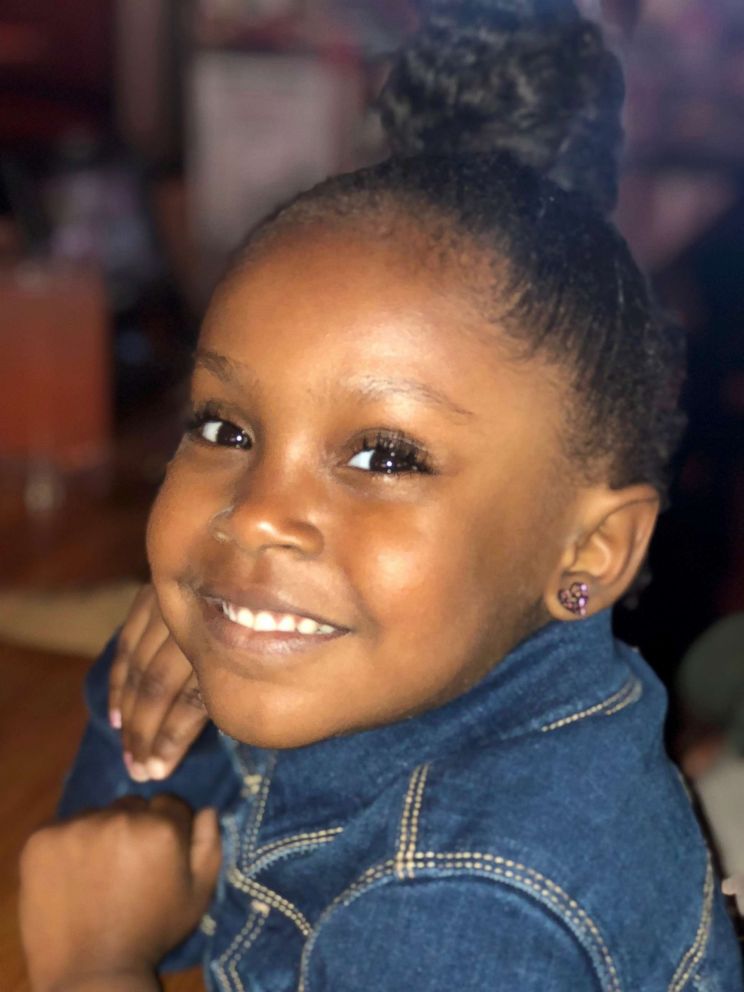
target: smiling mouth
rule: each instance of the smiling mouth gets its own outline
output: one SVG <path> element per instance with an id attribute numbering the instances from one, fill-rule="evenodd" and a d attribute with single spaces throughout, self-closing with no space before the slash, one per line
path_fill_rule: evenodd
<path id="1" fill-rule="evenodd" d="M 300 635 L 304 637 L 326 636 L 341 633 L 340 629 L 326 623 L 321 623 L 309 617 L 290 613 L 280 613 L 264 610 L 254 611 L 248 608 L 238 606 L 220 599 L 216 604 L 226 618 L 238 626 L 257 633 Z"/>

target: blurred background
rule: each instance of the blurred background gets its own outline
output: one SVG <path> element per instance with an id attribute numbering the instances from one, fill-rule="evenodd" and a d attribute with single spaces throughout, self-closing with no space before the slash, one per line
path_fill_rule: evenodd
<path id="1" fill-rule="evenodd" d="M 147 574 L 142 537 L 147 509 L 179 431 L 184 380 L 203 307 L 227 257 L 252 222 L 289 195 L 330 173 L 371 161 L 386 153 L 372 104 L 399 41 L 417 24 L 412 0 L 0 0 L 0 555 L 0 639 L 94 654 Z M 715 620 L 744 610 L 744 11 L 741 0 L 582 0 L 584 12 L 602 21 L 625 65 L 628 85 L 624 178 L 617 220 L 671 312 L 688 330 L 691 357 L 686 399 L 691 421 L 678 462 L 677 482 L 651 554 L 650 584 L 617 612 L 618 631 L 641 648 L 670 687 L 687 649 Z"/>

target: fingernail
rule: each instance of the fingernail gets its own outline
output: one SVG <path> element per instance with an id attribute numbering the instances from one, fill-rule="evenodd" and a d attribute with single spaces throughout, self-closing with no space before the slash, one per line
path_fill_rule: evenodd
<path id="1" fill-rule="evenodd" d="M 144 763 L 135 761 L 132 754 L 126 750 L 123 754 L 123 760 L 130 778 L 135 781 L 141 783 L 148 782 L 150 777 Z"/>
<path id="2" fill-rule="evenodd" d="M 166 778 L 169 773 L 168 767 L 162 759 L 156 758 L 150 758 L 146 763 L 145 767 L 150 778 L 156 780 L 161 780 Z"/>
<path id="3" fill-rule="evenodd" d="M 109 720 L 110 726 L 114 729 L 120 730 L 122 727 L 122 715 L 120 709 L 111 709 L 109 712 Z"/>
<path id="4" fill-rule="evenodd" d="M 130 778 L 139 783 L 144 783 L 150 781 L 150 776 L 147 768 L 144 763 L 133 761 L 129 767 L 128 770 Z"/>
<path id="5" fill-rule="evenodd" d="M 722 881 L 722 891 L 724 895 L 731 896 L 736 896 L 738 892 L 737 877 L 730 877 Z"/>

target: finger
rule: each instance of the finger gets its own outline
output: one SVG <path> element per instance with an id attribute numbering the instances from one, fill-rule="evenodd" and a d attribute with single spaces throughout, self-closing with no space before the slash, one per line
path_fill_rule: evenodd
<path id="1" fill-rule="evenodd" d="M 121 797 L 114 801 L 107 807 L 100 811 L 100 813 L 135 812 L 141 812 L 147 809 L 147 801 L 144 797 L 133 795 L 127 795 Z"/>
<path id="2" fill-rule="evenodd" d="M 191 842 L 194 817 L 194 813 L 187 803 L 179 797 L 166 793 L 160 793 L 150 798 L 147 802 L 148 811 L 172 822 L 186 839 Z"/>
<path id="3" fill-rule="evenodd" d="M 108 698 L 108 717 L 110 725 L 115 729 L 121 729 L 122 724 L 121 699 L 128 668 L 128 655 L 119 652 L 115 657 L 109 673 Z"/>
<path id="4" fill-rule="evenodd" d="M 161 622 L 148 624 L 134 652 L 128 659 L 126 676 L 122 691 L 121 700 L 122 743 L 125 750 L 129 750 L 128 736 L 133 715 L 138 703 L 141 683 L 156 656 L 169 637 L 167 629 Z M 156 680 L 151 679 L 150 684 L 152 690 Z"/>
<path id="5" fill-rule="evenodd" d="M 137 593 L 117 639 L 115 659 L 109 675 L 109 716 L 111 724 L 119 730 L 121 724 L 121 698 L 127 673 L 129 657 L 133 654 L 150 621 L 156 602 L 153 587 L 148 584 L 141 587 Z"/>
<path id="6" fill-rule="evenodd" d="M 183 706 L 178 707 L 175 717 L 170 716 L 176 702 L 189 692 L 188 686 L 193 677 L 193 671 L 190 664 L 172 639 L 168 638 L 157 651 L 139 680 L 134 698 L 134 706 L 125 719 L 122 731 L 122 740 L 125 751 L 130 755 L 134 765 L 144 765 L 157 756 L 154 745 L 162 730 L 164 723 L 170 721 L 169 737 L 180 737 L 178 713 L 187 708 Z M 161 762 L 147 769 L 147 778 L 164 778 L 168 770 Z M 144 774 L 143 769 L 134 769 L 136 779 L 138 773 Z M 189 745 L 184 742 L 183 751 Z"/>
<path id="7" fill-rule="evenodd" d="M 208 721 L 208 718 L 197 683 L 196 677 L 193 673 L 184 685 L 160 724 L 152 744 L 152 757 L 148 758 L 147 767 L 151 779 L 159 780 L 170 775 L 181 761 Z"/>
<path id="8" fill-rule="evenodd" d="M 211 898 L 218 877 L 221 861 L 221 843 L 217 811 L 211 807 L 199 811 L 194 818 L 192 825 L 190 859 L 195 897 L 202 902 L 201 912 L 205 911 Z"/>
<path id="9" fill-rule="evenodd" d="M 150 586 L 143 586 L 137 593 L 117 639 L 115 658 L 109 674 L 109 692 L 108 705 L 110 723 L 118 730 L 121 725 L 121 695 L 128 667 L 128 660 L 146 628 L 150 612 L 149 602 L 151 591 Z"/>

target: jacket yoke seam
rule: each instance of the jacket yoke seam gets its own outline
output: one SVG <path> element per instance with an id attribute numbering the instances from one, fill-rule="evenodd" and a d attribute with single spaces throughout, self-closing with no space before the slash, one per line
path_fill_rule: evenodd
<path id="1" fill-rule="evenodd" d="M 703 902 L 699 924 L 693 943 L 682 958 L 669 986 L 669 992 L 681 992 L 687 984 L 704 955 L 709 937 L 713 911 L 713 905 L 715 882 L 711 859 L 708 855 L 705 880 L 703 890 Z"/>
<path id="2" fill-rule="evenodd" d="M 414 868 L 412 858 L 416 848 L 419 822 L 423 800 L 423 796 L 430 765 L 425 764 L 416 767 L 410 777 L 408 788 L 406 792 L 399 829 L 397 849 L 395 859 L 395 872 L 399 878 L 412 877 Z"/>
<path id="3" fill-rule="evenodd" d="M 260 829 L 265 813 L 276 760 L 276 756 L 274 755 L 259 786 L 256 802 L 256 807 L 253 813 L 250 826 L 243 840 L 241 862 L 246 863 L 251 860 L 251 853 L 255 850 Z"/>
<path id="4" fill-rule="evenodd" d="M 407 874 L 402 880 L 397 874 L 397 859 L 390 859 L 370 868 L 332 902 L 321 915 L 308 937 L 302 955 L 298 992 L 308 992 L 309 960 L 322 927 L 338 909 L 349 905 L 380 882 L 390 878 L 398 882 L 430 876 L 423 872 L 446 870 L 453 876 L 461 872 L 485 878 L 511 887 L 532 896 L 560 920 L 568 925 L 578 944 L 588 951 L 590 960 L 604 992 L 623 992 L 614 961 L 597 925 L 581 906 L 554 882 L 535 870 L 510 859 L 483 852 L 454 852 L 448 853 L 420 852 L 414 855 L 414 875 Z M 598 956 L 602 963 L 598 968 Z"/>
<path id="5" fill-rule="evenodd" d="M 453 874 L 463 872 L 478 875 L 512 887 L 532 896 L 567 925 L 577 940 L 587 951 L 598 977 L 604 973 L 603 992 L 622 992 L 616 966 L 598 926 L 585 910 L 556 883 L 534 869 L 514 860 L 487 852 L 449 852 L 417 851 L 419 824 L 429 767 L 425 764 L 415 768 L 410 777 L 404 800 L 395 856 L 368 869 L 350 886 L 334 899 L 320 916 L 308 937 L 302 955 L 298 991 L 306 992 L 309 959 L 322 926 L 338 908 L 348 905 L 373 886 L 391 876 L 399 882 L 416 878 L 418 873 L 444 870 Z"/>
<path id="6" fill-rule="evenodd" d="M 252 911 L 244 926 L 238 933 L 215 963 L 216 978 L 222 988 L 228 992 L 234 989 L 238 992 L 246 992 L 238 971 L 238 965 L 244 955 L 255 941 L 263 928 L 269 911 L 253 902 Z"/>
<path id="7" fill-rule="evenodd" d="M 246 865 L 246 872 L 254 876 L 277 860 L 294 853 L 309 851 L 335 840 L 337 836 L 343 832 L 343 827 L 338 826 L 319 830 L 300 833 L 285 837 L 264 845 L 256 850 L 253 859 Z"/>
<path id="8" fill-rule="evenodd" d="M 259 904 L 264 904 L 270 908 L 278 911 L 294 924 L 304 937 L 308 937 L 312 930 L 310 923 L 301 911 L 296 905 L 274 890 L 245 875 L 236 868 L 231 868 L 227 874 L 227 880 L 235 888 L 251 896 L 253 900 Z"/>

